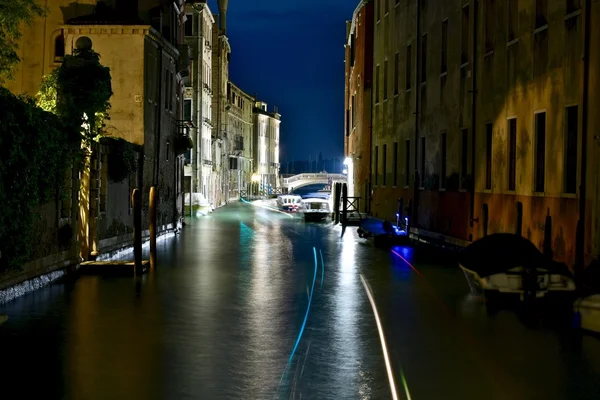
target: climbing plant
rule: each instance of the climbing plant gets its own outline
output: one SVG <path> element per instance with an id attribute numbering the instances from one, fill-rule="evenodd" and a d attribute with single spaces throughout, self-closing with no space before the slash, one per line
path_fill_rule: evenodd
<path id="1" fill-rule="evenodd" d="M 175 138 L 175 151 L 176 155 L 180 155 L 183 154 L 189 150 L 193 148 L 193 142 L 192 140 L 189 136 L 179 135 Z"/>
<path id="2" fill-rule="evenodd" d="M 66 170 L 71 164 L 73 146 L 67 146 L 69 133 L 65 129 L 59 117 L 36 106 L 34 99 L 23 97 L 17 97 L 4 88 L 0 88 L 0 164 L 0 269 L 18 267 L 28 260 L 34 244 L 33 226 L 36 218 L 36 208 L 55 197 L 56 191 L 62 188 Z"/>
<path id="3" fill-rule="evenodd" d="M 112 93 L 110 69 L 100 63 L 100 55 L 90 48 L 81 49 L 77 48 L 72 55 L 66 55 L 60 67 L 44 78 L 37 96 L 40 107 L 56 114 L 62 118 L 64 124 L 69 127 L 71 132 L 79 132 L 81 136 L 74 139 L 83 140 L 86 144 L 90 144 L 92 140 L 98 141 L 102 135 L 105 120 L 109 118 L 110 100 Z"/>
<path id="4" fill-rule="evenodd" d="M 34 0 L 5 1 L 0 2 L 0 84 L 7 78 L 11 79 L 14 68 L 20 60 L 18 53 L 19 42 L 22 36 L 22 22 L 30 24 L 36 16 L 43 16 L 46 10 L 42 7 Z"/>
<path id="5" fill-rule="evenodd" d="M 140 150 L 140 146 L 132 144 L 121 138 L 107 137 L 103 137 L 99 142 L 107 146 L 108 150 L 108 178 L 114 182 L 122 182 L 133 174 L 137 169 L 137 155 Z"/>

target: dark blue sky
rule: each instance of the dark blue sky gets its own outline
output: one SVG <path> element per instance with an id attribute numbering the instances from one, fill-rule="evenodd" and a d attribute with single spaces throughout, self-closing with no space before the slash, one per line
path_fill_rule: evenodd
<path id="1" fill-rule="evenodd" d="M 227 32 L 232 48 L 230 71 L 231 80 L 251 95 L 257 94 L 260 100 L 267 102 L 270 112 L 275 104 L 282 115 L 281 136 L 281 162 L 297 159 L 308 159 L 309 153 L 314 158 L 321 151 L 324 157 L 343 157 L 344 93 L 344 57 L 345 21 L 350 19 L 359 0 L 230 0 L 227 15 Z M 208 0 L 212 13 L 218 13 L 216 0 Z"/>

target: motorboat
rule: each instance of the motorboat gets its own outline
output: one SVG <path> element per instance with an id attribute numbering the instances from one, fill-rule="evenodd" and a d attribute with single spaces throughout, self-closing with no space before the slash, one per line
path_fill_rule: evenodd
<path id="1" fill-rule="evenodd" d="M 311 197 L 309 195 L 303 197 L 302 202 L 302 211 L 304 215 L 305 221 L 322 221 L 326 219 L 331 213 L 331 207 L 330 202 L 328 197 L 324 196 L 319 196 Z"/>
<path id="2" fill-rule="evenodd" d="M 591 332 L 600 333 L 600 264 L 596 261 L 586 268 L 583 274 L 582 281 L 584 282 L 581 289 L 581 296 L 574 302 L 573 306 L 575 327 Z"/>
<path id="3" fill-rule="evenodd" d="M 197 217 L 204 216 L 215 210 L 214 208 L 202 193 L 190 193 L 186 193 L 184 197 L 184 212 L 186 216 L 192 215 Z"/>
<path id="4" fill-rule="evenodd" d="M 361 238 L 368 239 L 372 238 L 376 246 L 387 248 L 399 245 L 406 245 L 410 244 L 410 239 L 405 227 L 398 226 L 394 226 L 391 222 L 369 217 L 360 218 L 359 228 L 357 230 L 358 236 Z"/>
<path id="5" fill-rule="evenodd" d="M 277 198 L 277 206 L 280 210 L 288 212 L 297 212 L 302 206 L 302 197 L 297 195 L 279 195 Z"/>
<path id="6" fill-rule="evenodd" d="M 600 294 L 592 294 L 594 295 L 585 296 L 575 301 L 573 309 L 575 314 L 577 323 L 576 324 L 579 328 L 596 333 L 600 333 Z"/>
<path id="7" fill-rule="evenodd" d="M 521 300 L 544 297 L 548 292 L 574 292 L 576 288 L 573 275 L 566 265 L 552 260 L 541 253 L 533 243 L 519 235 L 506 233 L 496 233 L 484 237 L 474 242 L 465 248 L 460 258 L 459 265 L 463 271 L 472 292 L 483 295 L 488 299 L 492 296 L 500 294 L 512 294 L 519 295 Z"/>

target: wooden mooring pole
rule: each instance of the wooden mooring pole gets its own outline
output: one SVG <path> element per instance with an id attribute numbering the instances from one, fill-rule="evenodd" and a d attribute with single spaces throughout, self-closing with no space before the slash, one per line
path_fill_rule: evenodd
<path id="1" fill-rule="evenodd" d="M 156 226 L 156 214 L 157 198 L 156 187 L 152 186 L 150 189 L 149 200 L 149 215 L 150 255 L 150 269 L 152 270 L 156 268 L 156 241 L 157 237 Z"/>
<path id="2" fill-rule="evenodd" d="M 134 261 L 135 275 L 142 275 L 143 272 L 142 267 L 142 241 L 141 218 L 141 191 L 137 188 L 133 190 L 131 199 L 132 203 L 134 224 Z"/>

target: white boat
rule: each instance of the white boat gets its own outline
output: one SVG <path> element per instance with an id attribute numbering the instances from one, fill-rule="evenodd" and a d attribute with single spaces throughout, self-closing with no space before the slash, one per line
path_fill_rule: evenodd
<path id="1" fill-rule="evenodd" d="M 277 205 L 280 210 L 290 212 L 297 212 L 302 206 L 302 197 L 297 195 L 279 195 L 277 198 Z"/>
<path id="2" fill-rule="evenodd" d="M 575 301 L 573 309 L 577 317 L 578 325 L 581 329 L 597 333 L 600 333 L 600 294 L 596 294 L 584 297 L 583 297 Z"/>
<path id="3" fill-rule="evenodd" d="M 572 274 L 565 265 L 548 259 L 528 240 L 518 235 L 502 233 L 487 236 L 474 242 L 464 250 L 459 265 L 463 271 L 472 292 L 485 295 L 488 299 L 491 295 L 502 294 L 512 294 L 519 295 L 522 301 L 525 297 L 538 298 L 543 297 L 549 292 L 574 292 L 576 288 Z"/>
<path id="4" fill-rule="evenodd" d="M 315 198 L 304 198 L 302 201 L 302 211 L 304 215 L 305 221 L 323 221 L 331 214 L 330 201 L 325 198 L 313 197 Z"/>

